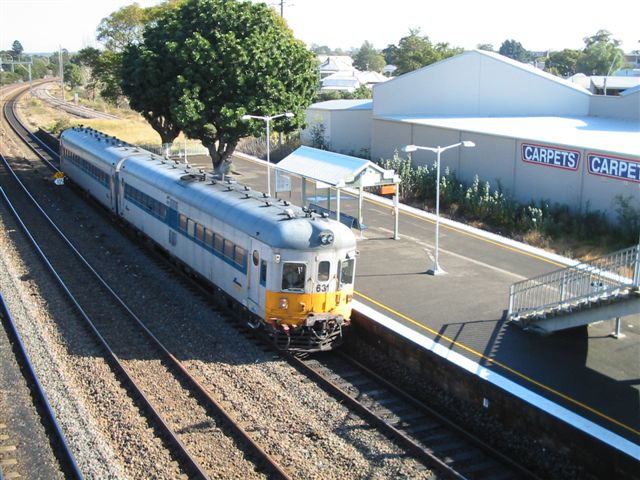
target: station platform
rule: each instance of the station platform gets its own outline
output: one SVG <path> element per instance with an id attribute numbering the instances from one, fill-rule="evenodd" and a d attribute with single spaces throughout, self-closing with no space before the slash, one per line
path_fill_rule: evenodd
<path id="1" fill-rule="evenodd" d="M 640 460 L 640 313 L 623 318 L 621 338 L 613 338 L 615 324 L 613 320 L 559 332 L 545 337 L 524 331 L 502 319 L 508 306 L 509 288 L 512 283 L 570 265 L 574 261 L 460 224 L 444 220 L 440 222 L 439 265 L 448 273 L 436 276 L 427 274 L 433 263 L 435 224 L 433 215 L 401 205 L 399 221 L 400 239 L 393 240 L 394 221 L 391 201 L 368 195 L 364 204 L 363 222 L 369 227 L 359 235 L 358 248 L 360 252 L 356 270 L 356 308 L 367 309 L 384 321 L 399 328 L 448 360 L 465 364 L 466 369 L 547 410 L 552 414 L 635 458 Z M 266 191 L 266 163 L 241 154 L 234 158 L 238 182 L 260 191 Z M 292 179 L 293 191 L 275 194 L 297 205 L 301 204 L 300 179 Z M 342 192 L 341 211 L 357 217 L 357 198 Z M 308 201 L 326 206 L 326 191 L 307 185 Z"/>

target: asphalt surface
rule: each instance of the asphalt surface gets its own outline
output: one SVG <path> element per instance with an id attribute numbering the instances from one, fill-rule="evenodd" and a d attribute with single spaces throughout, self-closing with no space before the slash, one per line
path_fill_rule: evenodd
<path id="1" fill-rule="evenodd" d="M 509 285 L 517 281 L 546 273 L 563 266 L 557 260 L 509 246 L 453 226 L 440 225 L 439 264 L 447 273 L 437 277 L 425 273 L 433 264 L 435 226 L 433 221 L 418 214 L 401 211 L 399 222 L 400 240 L 392 240 L 394 219 L 391 207 L 375 200 L 364 200 L 364 223 L 369 227 L 360 235 L 355 298 L 457 352 L 613 432 L 640 445 L 640 314 L 623 318 L 622 338 L 613 338 L 614 321 L 610 320 L 542 337 L 506 323 L 501 319 L 508 306 Z M 234 162 L 238 182 L 266 192 L 266 166 L 235 157 Z M 308 200 L 326 207 L 326 191 L 307 183 Z M 357 199 L 342 193 L 341 212 L 357 216 Z M 276 194 L 297 205 L 301 204 L 300 181 L 293 178 L 293 192 Z M 207 159 L 189 159 L 194 164 L 210 167 Z M 335 210 L 335 192 L 330 206 Z"/>

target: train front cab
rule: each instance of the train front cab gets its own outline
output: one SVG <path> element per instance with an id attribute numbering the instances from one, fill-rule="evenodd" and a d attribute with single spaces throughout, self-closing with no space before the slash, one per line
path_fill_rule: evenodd
<path id="1" fill-rule="evenodd" d="M 351 305 L 353 297 L 353 284 L 355 273 L 355 251 L 336 253 L 335 249 L 325 252 L 316 252 L 282 251 L 276 254 L 266 248 L 262 250 L 254 248 L 252 252 L 249 284 L 250 304 L 259 307 L 261 297 L 264 301 L 262 308 L 267 329 L 274 337 L 279 347 L 291 350 L 317 351 L 330 349 L 342 342 L 342 327 L 348 324 L 351 313 Z"/>

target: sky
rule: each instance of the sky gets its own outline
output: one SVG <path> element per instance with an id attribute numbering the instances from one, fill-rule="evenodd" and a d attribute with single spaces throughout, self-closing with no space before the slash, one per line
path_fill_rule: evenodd
<path id="1" fill-rule="evenodd" d="M 527 3 L 510 0 L 393 0 L 389 1 L 363 0 L 287 0 L 284 4 L 284 15 L 295 36 L 309 45 L 314 44 L 347 50 L 361 45 L 366 39 L 380 50 L 390 44 L 395 44 L 412 29 L 418 28 L 434 42 L 448 42 L 451 46 L 471 49 L 480 44 L 492 44 L 497 51 L 504 40 L 513 39 L 521 43 L 525 49 L 532 51 L 559 50 L 566 48 L 578 49 L 584 46 L 583 39 L 602 29 L 610 31 L 615 39 L 620 40 L 624 51 L 640 50 L 640 31 L 637 20 L 640 16 L 640 0 L 617 0 L 614 7 L 605 3 L 573 0 L 535 0 Z M 14 40 L 19 40 L 26 53 L 40 53 L 57 51 L 59 45 L 73 53 L 86 46 L 100 47 L 95 38 L 95 31 L 101 19 L 122 7 L 131 4 L 134 0 L 0 0 L 0 50 L 10 49 Z M 162 3 L 158 0 L 136 0 L 144 7 Z M 280 0 L 266 1 L 279 11 Z"/>

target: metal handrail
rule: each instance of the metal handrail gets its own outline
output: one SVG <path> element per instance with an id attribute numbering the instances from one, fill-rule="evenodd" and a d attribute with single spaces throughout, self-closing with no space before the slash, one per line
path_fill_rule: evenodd
<path id="1" fill-rule="evenodd" d="M 637 290 L 640 283 L 640 243 L 638 245 L 618 251 L 590 261 L 556 270 L 552 272 L 515 283 L 511 286 L 509 302 L 508 317 L 512 318 L 535 312 L 542 312 L 557 308 L 561 309 L 574 305 L 593 302 L 601 299 L 623 294 L 631 290 Z"/>

